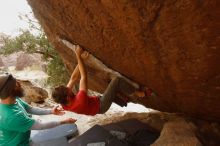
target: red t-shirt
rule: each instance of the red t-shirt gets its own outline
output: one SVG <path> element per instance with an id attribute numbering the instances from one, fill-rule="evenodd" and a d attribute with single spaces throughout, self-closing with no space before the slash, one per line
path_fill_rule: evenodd
<path id="1" fill-rule="evenodd" d="M 66 110 L 74 112 L 79 114 L 92 115 L 97 115 L 95 114 L 99 113 L 100 108 L 100 104 L 99 97 L 93 96 L 88 96 L 86 92 L 82 90 L 80 90 L 75 96 L 71 97 L 68 98 L 70 98 L 69 102 L 71 102 L 67 105 L 62 105 L 63 109 Z"/>

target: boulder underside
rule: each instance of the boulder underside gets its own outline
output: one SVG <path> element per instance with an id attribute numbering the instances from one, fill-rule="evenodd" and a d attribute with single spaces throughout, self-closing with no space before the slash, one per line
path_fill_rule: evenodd
<path id="1" fill-rule="evenodd" d="M 110 69 L 117 72 L 141 85 L 148 86 L 154 90 L 157 96 L 143 99 L 139 99 L 131 98 L 130 101 L 141 103 L 147 107 L 163 111 L 184 113 L 188 115 L 215 121 L 219 121 L 220 117 L 220 70 L 219 66 L 220 60 L 220 1 L 216 0 L 209 1 L 193 0 L 124 0 L 117 1 L 111 0 L 45 0 L 27 0 L 32 8 L 35 15 L 40 22 L 46 33 L 49 39 L 61 56 L 70 72 L 73 70 L 76 64 L 75 55 L 70 49 L 59 40 L 64 39 L 74 44 L 78 44 L 88 51 Z M 111 71 L 102 68 L 95 62 L 98 60 L 91 59 L 86 61 L 89 77 L 89 84 L 91 89 L 99 92 L 103 92 L 107 86 L 113 74 L 118 75 Z"/>

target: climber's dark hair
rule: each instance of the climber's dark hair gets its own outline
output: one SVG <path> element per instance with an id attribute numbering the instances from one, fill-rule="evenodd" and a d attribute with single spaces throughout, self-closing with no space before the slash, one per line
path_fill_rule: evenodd
<path id="1" fill-rule="evenodd" d="M 68 88 L 66 86 L 62 85 L 61 86 L 55 87 L 52 92 L 52 97 L 55 102 L 58 103 L 65 105 L 68 103 L 68 99 L 67 101 L 68 95 Z"/>

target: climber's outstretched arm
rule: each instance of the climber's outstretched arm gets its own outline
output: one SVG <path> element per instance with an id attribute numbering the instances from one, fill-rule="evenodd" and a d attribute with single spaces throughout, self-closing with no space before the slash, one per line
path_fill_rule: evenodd
<path id="1" fill-rule="evenodd" d="M 80 74 L 78 65 L 77 65 L 74 70 L 67 85 L 68 88 L 70 89 L 74 88 L 73 87 L 76 83 L 79 78 Z"/>
<path id="2" fill-rule="evenodd" d="M 75 53 L 77 58 L 79 70 L 81 76 L 80 81 L 79 90 L 83 90 L 83 91 L 87 92 L 87 74 L 83 60 L 81 56 L 81 55 L 83 52 L 82 48 L 81 47 L 77 45 L 76 50 L 75 48 Z"/>

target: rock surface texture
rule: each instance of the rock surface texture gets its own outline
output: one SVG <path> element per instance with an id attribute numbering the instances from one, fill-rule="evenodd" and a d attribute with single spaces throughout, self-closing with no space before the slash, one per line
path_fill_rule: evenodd
<path id="1" fill-rule="evenodd" d="M 150 87 L 156 92 L 157 96 L 155 97 L 136 100 L 135 98 L 129 99 L 133 102 L 139 102 L 147 107 L 163 111 L 184 113 L 188 115 L 215 121 L 220 121 L 220 70 L 219 66 L 220 62 L 220 0 L 207 1 L 195 0 L 122 0 L 118 1 L 112 0 L 38 0 L 27 0 L 32 8 L 35 15 L 46 32 L 49 39 L 55 47 L 63 59 L 68 69 L 72 71 L 76 63 L 74 53 L 57 38 L 64 39 L 82 46 L 105 65 L 109 68 L 142 85 Z M 98 60 L 87 60 L 90 88 L 99 92 L 103 92 L 114 73 L 109 70 L 103 69 L 95 62 Z"/>
<path id="2" fill-rule="evenodd" d="M 31 102 L 40 103 L 44 102 L 47 97 L 48 99 L 48 93 L 45 89 L 38 87 L 34 85 L 29 81 L 21 80 L 19 80 L 19 82 L 24 91 L 24 95 L 23 99 L 28 103 L 30 104 Z"/>
<path id="3" fill-rule="evenodd" d="M 151 145 L 154 146 L 174 146 L 172 145 L 179 146 L 202 146 L 201 142 L 199 140 L 196 136 L 195 132 L 196 127 L 193 123 L 189 123 L 187 122 L 183 119 L 177 119 L 179 120 L 167 122 L 164 126 L 161 132 L 160 136 L 154 144 Z"/>

